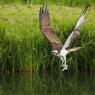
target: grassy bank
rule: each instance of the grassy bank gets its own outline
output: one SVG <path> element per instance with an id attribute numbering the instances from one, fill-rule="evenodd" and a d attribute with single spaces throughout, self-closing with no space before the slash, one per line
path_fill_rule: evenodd
<path id="1" fill-rule="evenodd" d="M 0 3 L 1 4 L 10 4 L 15 3 L 28 4 L 47 4 L 51 5 L 49 4 L 54 5 L 54 4 L 59 5 L 72 6 L 85 6 L 88 2 L 91 6 L 94 2 L 95 4 L 95 1 L 93 0 L 81 0 L 83 1 L 79 0 L 56 0 L 56 3 L 55 0 L 1 0 Z"/>
<path id="2" fill-rule="evenodd" d="M 51 51 L 50 53 L 51 48 L 47 40 L 45 39 L 44 38 L 39 29 L 39 22 L 38 18 L 39 8 L 41 6 L 35 5 L 31 5 L 30 7 L 23 5 L 3 5 L 5 6 L 0 6 L 0 65 L 1 71 L 8 71 L 6 70 L 13 72 L 17 71 L 24 72 L 30 72 L 34 71 L 38 72 L 39 70 L 44 71 L 50 69 L 54 70 L 58 70 L 60 68 L 59 64 L 60 65 L 59 59 L 52 62 L 52 58 Z M 81 30 L 81 36 L 79 41 L 77 44 L 78 46 L 82 46 L 82 49 L 79 51 L 75 53 L 73 53 L 67 56 L 68 60 L 67 62 L 72 70 L 77 72 L 78 71 L 91 71 L 91 72 L 95 71 L 95 24 L 94 26 L 95 20 L 95 11 L 94 13 L 95 7 L 91 6 L 88 11 L 87 14 L 87 18 Z M 55 28 L 57 35 L 58 35 L 64 44 L 65 40 L 71 31 L 80 14 L 82 10 L 81 8 L 77 8 L 76 6 L 75 8 L 69 7 L 59 6 L 51 5 L 53 6 L 48 6 L 50 11 L 51 16 L 52 24 Z"/>

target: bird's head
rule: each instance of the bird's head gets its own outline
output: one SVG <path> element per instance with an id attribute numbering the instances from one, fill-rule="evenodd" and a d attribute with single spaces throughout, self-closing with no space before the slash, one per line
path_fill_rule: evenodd
<path id="1" fill-rule="evenodd" d="M 56 50 L 52 50 L 51 52 L 54 56 L 58 56 L 59 52 Z"/>

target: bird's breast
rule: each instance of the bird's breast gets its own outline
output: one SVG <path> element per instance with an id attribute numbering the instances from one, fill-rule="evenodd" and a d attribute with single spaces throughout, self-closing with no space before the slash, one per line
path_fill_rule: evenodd
<path id="1" fill-rule="evenodd" d="M 68 53 L 68 51 L 64 49 L 62 49 L 59 54 L 61 56 L 66 56 Z"/>

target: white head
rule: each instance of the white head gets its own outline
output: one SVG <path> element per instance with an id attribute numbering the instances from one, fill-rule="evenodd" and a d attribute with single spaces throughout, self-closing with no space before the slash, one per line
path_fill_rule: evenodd
<path id="1" fill-rule="evenodd" d="M 51 52 L 54 56 L 58 56 L 58 53 L 60 53 L 56 50 L 52 50 Z"/>

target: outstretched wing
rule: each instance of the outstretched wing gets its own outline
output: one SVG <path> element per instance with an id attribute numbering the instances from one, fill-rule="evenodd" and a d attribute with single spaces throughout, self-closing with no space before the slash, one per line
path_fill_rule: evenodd
<path id="1" fill-rule="evenodd" d="M 84 9 L 76 24 L 75 25 L 75 26 L 69 37 L 67 39 L 63 47 L 64 49 L 71 48 L 79 37 L 80 33 L 79 32 L 80 28 L 84 22 L 85 18 L 86 10 L 87 12 L 88 4 Z"/>
<path id="2" fill-rule="evenodd" d="M 62 49 L 63 45 L 62 43 L 57 36 L 54 31 L 52 27 L 51 26 L 50 21 L 50 17 L 49 12 L 47 8 L 48 7 L 43 5 L 40 9 L 39 15 L 40 27 L 41 30 L 44 35 L 48 40 L 51 44 L 53 49 L 55 50 L 59 50 Z"/>

